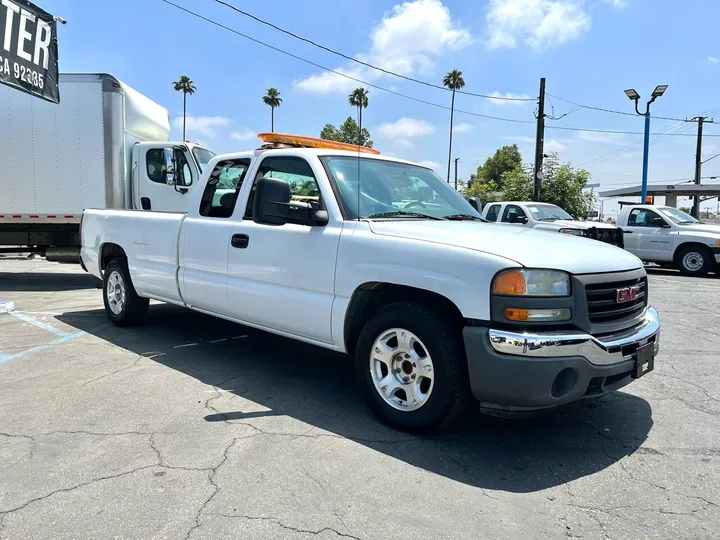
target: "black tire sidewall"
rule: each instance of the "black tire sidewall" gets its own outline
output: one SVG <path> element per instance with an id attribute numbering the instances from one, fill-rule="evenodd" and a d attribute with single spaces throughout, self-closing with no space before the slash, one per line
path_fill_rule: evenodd
<path id="1" fill-rule="evenodd" d="M 103 283 L 103 299 L 107 315 L 114 323 L 121 324 L 124 322 L 128 307 L 128 281 L 127 264 L 122 264 L 120 259 L 113 259 L 107 266 L 105 271 Z M 116 314 L 111 310 L 108 299 L 108 288 L 110 275 L 115 271 L 119 273 L 123 280 L 126 290 L 126 300 L 123 306 L 121 313 Z"/>
<path id="2" fill-rule="evenodd" d="M 709 273 L 713 269 L 715 262 L 710 251 L 702 247 L 687 247 L 678 252 L 677 261 L 677 265 L 681 272 L 687 275 L 696 276 L 703 276 Z M 703 266 L 698 270 L 690 270 L 685 268 L 683 264 L 683 260 L 686 255 L 694 252 L 699 253 L 703 258 Z"/>
<path id="3" fill-rule="evenodd" d="M 356 373 L 362 391 L 369 406 L 378 417 L 390 425 L 408 431 L 427 431 L 439 426 L 447 419 L 457 398 L 457 393 L 465 390 L 456 383 L 464 384 L 467 380 L 464 349 L 459 342 L 459 337 L 450 325 L 427 310 L 410 304 L 393 304 L 382 309 L 366 324 L 360 334 L 355 352 Z M 370 370 L 370 353 L 375 340 L 384 332 L 392 328 L 403 328 L 417 335 L 429 352 L 433 362 L 434 377 L 432 393 L 425 404 L 416 411 L 400 411 L 386 403 L 376 390 Z M 436 336 L 439 329 L 443 336 Z"/>

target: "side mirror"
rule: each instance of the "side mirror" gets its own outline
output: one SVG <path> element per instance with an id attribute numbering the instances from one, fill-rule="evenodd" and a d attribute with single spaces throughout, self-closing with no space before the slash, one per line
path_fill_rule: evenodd
<path id="1" fill-rule="evenodd" d="M 480 209 L 476 200 L 472 198 L 468 197 L 467 199 L 466 197 L 467 202 L 477 211 L 478 211 L 479 213 Z"/>
<path id="2" fill-rule="evenodd" d="M 670 224 L 669 226 L 664 219 L 660 217 L 656 217 L 652 219 L 652 224 L 656 227 L 666 228 L 670 228 Z"/>
<path id="3" fill-rule="evenodd" d="M 283 225 L 287 223 L 289 215 L 289 209 L 291 198 L 291 192 L 290 187 L 287 181 L 275 178 L 263 177 L 257 180 L 255 188 L 255 195 L 253 205 L 253 220 L 255 223 L 272 225 Z"/>
<path id="4" fill-rule="evenodd" d="M 528 222 L 528 218 L 525 216 L 518 216 L 517 218 L 517 222 L 523 224 L 527 224 Z"/>
<path id="5" fill-rule="evenodd" d="M 512 224 L 522 223 L 521 222 L 520 217 L 515 213 L 510 213 L 508 216 L 508 222 Z"/>

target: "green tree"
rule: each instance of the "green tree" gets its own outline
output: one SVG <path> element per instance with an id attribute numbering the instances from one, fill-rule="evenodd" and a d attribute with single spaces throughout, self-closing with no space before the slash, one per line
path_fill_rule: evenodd
<path id="1" fill-rule="evenodd" d="M 196 90 L 192 80 L 187 75 L 181 75 L 178 80 L 173 82 L 174 90 L 183 92 L 183 125 L 182 140 L 184 141 L 186 137 L 186 99 L 188 94 L 193 95 Z"/>
<path id="2" fill-rule="evenodd" d="M 688 214 L 692 213 L 690 207 L 680 207 L 679 210 Z"/>
<path id="3" fill-rule="evenodd" d="M 540 201 L 555 204 L 561 207 L 573 216 L 587 218 L 589 212 L 593 207 L 595 201 L 592 193 L 583 191 L 590 178 L 590 174 L 587 170 L 574 168 L 568 163 L 560 163 L 556 154 L 552 154 L 544 163 L 543 170 L 543 177 L 540 194 Z M 514 200 L 519 201 L 531 201 L 533 190 L 533 167 L 529 164 L 504 173 L 501 177 L 503 189 L 502 199 L 506 201 Z"/>
<path id="4" fill-rule="evenodd" d="M 280 92 L 275 88 L 272 87 L 267 89 L 267 93 L 262 98 L 263 103 L 271 107 L 271 131 L 274 132 L 274 108 L 279 107 L 282 102 L 282 98 L 280 98 Z"/>
<path id="5" fill-rule="evenodd" d="M 469 186 L 463 191 L 463 195 L 470 197 L 476 197 L 480 199 L 483 205 L 497 200 L 498 185 L 492 180 L 487 182 L 471 182 Z"/>
<path id="6" fill-rule="evenodd" d="M 343 124 L 339 128 L 329 123 L 324 126 L 320 133 L 320 137 L 324 139 L 340 142 L 359 145 L 372 148 L 373 142 L 370 138 L 370 132 L 365 128 L 360 129 L 357 123 L 350 115 Z"/>
<path id="7" fill-rule="evenodd" d="M 462 76 L 462 71 L 454 69 L 443 78 L 443 85 L 452 91 L 450 126 L 449 151 L 448 159 L 447 178 L 446 182 L 450 183 L 450 170 L 452 158 L 452 142 L 453 130 L 454 108 L 455 94 L 457 90 L 461 89 L 465 86 L 465 82 Z"/>
<path id="8" fill-rule="evenodd" d="M 357 107 L 358 111 L 359 123 L 359 135 L 362 131 L 362 113 L 363 109 L 368 107 L 369 99 L 368 100 L 369 91 L 366 89 L 361 87 L 355 89 L 348 97 L 349 105 Z M 354 144 L 361 144 L 359 140 Z"/>
<path id="9" fill-rule="evenodd" d="M 512 171 L 522 166 L 522 156 L 518 148 L 517 144 L 503 146 L 496 151 L 494 155 L 488 158 L 482 166 L 478 167 L 476 177 L 488 181 L 493 181 L 502 189 L 502 175 L 506 172 Z"/>

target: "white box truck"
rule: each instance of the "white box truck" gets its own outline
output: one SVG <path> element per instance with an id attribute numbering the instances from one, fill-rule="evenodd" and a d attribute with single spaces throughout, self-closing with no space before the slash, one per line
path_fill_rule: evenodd
<path id="1" fill-rule="evenodd" d="M 50 260 L 65 262 L 79 262 L 81 216 L 85 208 L 185 211 L 189 194 L 198 180 L 204 166 L 215 154 L 200 145 L 187 142 L 171 142 L 169 114 L 165 108 L 108 74 L 60 74 L 61 103 L 56 105 L 0 85 L 0 252 L 32 251 L 43 254 Z"/>

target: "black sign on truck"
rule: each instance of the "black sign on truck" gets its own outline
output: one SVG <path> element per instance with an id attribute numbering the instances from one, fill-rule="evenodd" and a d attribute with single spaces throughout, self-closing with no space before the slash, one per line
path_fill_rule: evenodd
<path id="1" fill-rule="evenodd" d="M 58 70 L 57 26 L 55 17 L 26 0 L 0 0 L 0 83 L 8 85 L 54 103 L 59 103 Z"/>

